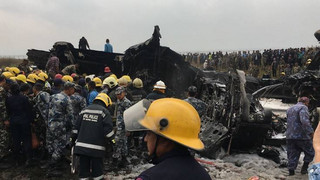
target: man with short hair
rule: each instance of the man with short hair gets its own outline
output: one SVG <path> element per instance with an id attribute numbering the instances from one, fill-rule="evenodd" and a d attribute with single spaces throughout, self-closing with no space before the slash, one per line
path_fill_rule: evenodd
<path id="1" fill-rule="evenodd" d="M 301 174 L 306 174 L 309 163 L 313 160 L 314 154 L 314 150 L 312 146 L 312 140 L 314 132 L 309 119 L 309 113 L 308 108 L 309 102 L 309 98 L 305 97 L 300 97 L 297 104 L 291 107 L 287 111 L 287 129 L 286 133 L 287 145 L 288 167 L 289 171 L 289 175 L 295 175 L 295 170 L 298 164 L 301 152 L 304 152 L 305 156 L 303 161 L 304 163 L 301 170 Z"/>
<path id="2" fill-rule="evenodd" d="M 94 81 L 90 81 L 88 84 L 89 93 L 88 94 L 87 101 L 87 105 L 91 105 L 93 101 L 98 94 L 98 92 L 96 90 L 96 85 Z"/>
<path id="3" fill-rule="evenodd" d="M 104 47 L 104 52 L 114 53 L 113 52 L 113 48 L 111 44 L 110 43 L 109 39 L 106 39 L 106 43 Z"/>
<path id="4" fill-rule="evenodd" d="M 116 127 L 117 129 L 115 137 L 115 143 L 114 152 L 112 156 L 114 160 L 114 161 L 119 168 L 124 167 L 126 162 L 126 157 L 128 153 L 127 146 L 127 139 L 125 126 L 123 118 L 123 114 L 125 110 L 129 108 L 132 105 L 130 101 L 126 97 L 126 92 L 124 87 L 118 87 L 115 91 L 116 97 L 117 95 L 116 114 L 117 119 L 116 122 Z"/>
<path id="5" fill-rule="evenodd" d="M 202 100 L 195 98 L 197 92 L 197 88 L 194 86 L 190 86 L 188 89 L 188 98 L 184 100 L 192 105 L 197 111 L 200 117 L 201 117 L 205 114 L 207 106 Z"/>

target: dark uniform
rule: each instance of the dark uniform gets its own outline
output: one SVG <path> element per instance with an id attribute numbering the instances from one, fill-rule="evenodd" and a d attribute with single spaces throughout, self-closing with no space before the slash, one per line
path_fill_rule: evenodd
<path id="1" fill-rule="evenodd" d="M 132 98 L 132 104 L 134 104 L 147 97 L 147 95 L 145 91 L 141 88 L 137 88 L 133 87 L 131 92 Z"/>
<path id="2" fill-rule="evenodd" d="M 14 149 L 14 153 L 17 155 L 18 154 L 21 148 L 21 142 L 23 143 L 23 147 L 24 151 L 26 154 L 27 159 L 31 159 L 31 130 L 30 123 L 32 122 L 33 118 L 32 111 L 32 107 L 27 97 L 21 94 L 16 94 L 18 95 L 13 95 L 7 99 L 6 103 L 6 107 L 8 114 L 10 118 L 10 128 L 12 136 Z M 18 158 L 17 156 L 15 157 Z"/>
<path id="3" fill-rule="evenodd" d="M 6 93 L 3 87 L 0 87 L 0 124 L 0 159 L 9 153 L 9 132 L 7 127 L 5 126 L 4 121 L 7 120 L 8 120 L 6 108 L 5 104 L 6 98 Z"/>
<path id="4" fill-rule="evenodd" d="M 90 178 L 90 169 L 91 167 L 91 177 L 99 179 L 103 179 L 103 159 L 105 152 L 105 146 L 106 138 L 110 138 L 114 135 L 112 122 L 110 114 L 108 110 L 104 107 L 100 105 L 96 104 L 92 104 L 86 108 L 81 112 L 79 117 L 76 123 L 75 129 L 73 131 L 74 134 L 77 134 L 77 141 L 75 145 L 75 154 L 80 155 L 80 171 L 79 178 Z M 90 162 L 92 163 L 90 167 Z"/>
<path id="5" fill-rule="evenodd" d="M 193 180 L 197 179 L 202 180 L 210 180 L 211 178 L 201 165 L 192 157 L 187 149 L 183 147 L 183 148 L 179 149 L 175 149 L 163 155 L 159 158 L 153 160 L 153 164 L 155 164 L 155 166 L 141 173 L 136 179 L 137 180 L 175 180 L 179 179 L 188 180 Z"/>
<path id="6" fill-rule="evenodd" d="M 167 96 L 165 94 L 159 91 L 155 91 L 157 90 L 154 91 L 151 93 L 147 95 L 146 99 L 148 99 L 152 101 L 162 98 L 165 98 Z"/>

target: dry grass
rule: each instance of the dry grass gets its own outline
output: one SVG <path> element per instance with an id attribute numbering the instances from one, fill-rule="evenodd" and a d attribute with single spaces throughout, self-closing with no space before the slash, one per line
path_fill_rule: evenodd
<path id="1" fill-rule="evenodd" d="M 22 64 L 23 59 L 7 58 L 0 58 L 0 66 L 1 68 L 10 67 L 18 66 L 21 62 Z"/>

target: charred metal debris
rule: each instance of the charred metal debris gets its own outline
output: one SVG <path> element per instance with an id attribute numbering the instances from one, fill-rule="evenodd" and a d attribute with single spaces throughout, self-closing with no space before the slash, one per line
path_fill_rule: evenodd
<path id="1" fill-rule="evenodd" d="M 145 91 L 150 92 L 155 82 L 161 80 L 165 82 L 167 86 L 167 95 L 170 97 L 185 98 L 187 88 L 191 85 L 195 85 L 198 90 L 198 97 L 207 103 L 208 107 L 206 114 L 202 117 L 201 137 L 206 147 L 204 151 L 199 153 L 210 158 L 216 158 L 219 152 L 223 149 L 228 153 L 236 151 L 245 151 L 265 147 L 264 145 L 281 145 L 283 139 L 277 140 L 271 138 L 276 134 L 285 132 L 285 120 L 274 116 L 272 112 L 263 108 L 257 98 L 264 97 L 271 97 L 276 96 L 283 99 L 295 99 L 295 95 L 301 93 L 305 93 L 314 97 L 314 107 L 317 107 L 319 103 L 319 94 L 315 93 L 320 89 L 319 72 L 314 70 L 309 70 L 289 77 L 280 81 L 275 82 L 271 80 L 263 81 L 245 75 L 243 71 L 227 72 L 203 71 L 192 66 L 187 62 L 185 62 L 182 56 L 169 48 L 160 45 L 160 40 L 161 36 L 159 27 L 156 25 L 151 38 L 144 42 L 133 46 L 127 49 L 124 54 L 114 53 L 108 53 L 100 51 L 88 50 L 82 50 L 74 48 L 72 44 L 65 42 L 56 42 L 50 52 L 32 49 L 27 51 L 28 59 L 34 62 L 38 67 L 43 69 L 51 52 L 56 54 L 60 59 L 62 67 L 75 63 L 79 63 L 81 73 L 102 75 L 104 66 L 109 66 L 113 72 L 118 76 L 126 74 L 132 77 L 138 77 L 143 80 Z M 261 84 L 274 84 L 259 91 Z M 293 95 L 287 95 L 290 94 L 293 89 Z"/>

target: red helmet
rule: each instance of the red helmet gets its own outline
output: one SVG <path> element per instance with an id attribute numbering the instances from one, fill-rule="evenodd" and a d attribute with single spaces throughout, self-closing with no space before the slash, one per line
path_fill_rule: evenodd
<path id="1" fill-rule="evenodd" d="M 73 76 L 73 78 L 77 76 L 77 74 L 76 73 L 72 73 L 71 76 L 72 78 Z"/>
<path id="2" fill-rule="evenodd" d="M 104 72 L 108 73 L 112 71 L 110 69 L 107 65 L 104 69 Z"/>
<path id="3" fill-rule="evenodd" d="M 56 74 L 55 77 L 55 79 L 62 79 L 63 76 L 60 74 Z"/>

